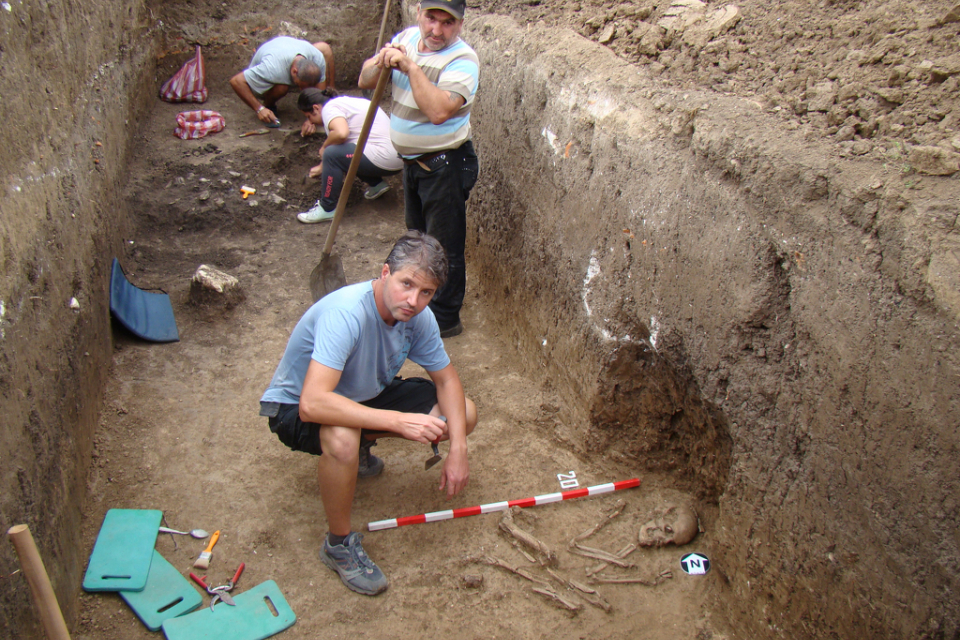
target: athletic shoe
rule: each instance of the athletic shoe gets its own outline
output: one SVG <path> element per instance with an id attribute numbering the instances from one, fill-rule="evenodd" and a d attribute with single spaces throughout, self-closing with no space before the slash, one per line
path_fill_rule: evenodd
<path id="1" fill-rule="evenodd" d="M 378 184 L 370 187 L 364 192 L 364 198 L 371 201 L 380 197 L 390 189 L 389 185 L 386 181 L 382 181 Z"/>
<path id="2" fill-rule="evenodd" d="M 368 440 L 361 437 L 359 453 L 359 464 L 357 478 L 365 478 L 377 476 L 383 471 L 384 464 L 383 460 L 375 456 L 370 453 L 370 447 L 377 445 L 376 441 Z"/>
<path id="3" fill-rule="evenodd" d="M 306 212 L 298 213 L 297 218 L 300 222 L 308 224 L 317 223 L 332 220 L 335 214 L 335 211 L 328 211 L 323 208 L 319 200 L 318 200 L 312 208 Z"/>
<path id="4" fill-rule="evenodd" d="M 458 322 L 457 324 L 449 328 L 440 330 L 440 337 L 443 339 L 454 337 L 461 334 L 463 330 L 462 322 Z"/>
<path id="5" fill-rule="evenodd" d="M 325 564 L 339 574 L 342 581 L 350 590 L 366 595 L 376 595 L 387 589 L 389 583 L 380 569 L 367 555 L 361 546 L 362 536 L 357 532 L 351 532 L 341 545 L 332 546 L 326 538 L 319 555 Z"/>

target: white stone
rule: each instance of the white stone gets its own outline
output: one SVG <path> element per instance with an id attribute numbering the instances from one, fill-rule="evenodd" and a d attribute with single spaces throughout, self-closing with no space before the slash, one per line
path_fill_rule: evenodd
<path id="1" fill-rule="evenodd" d="M 239 280 L 235 277 L 227 273 L 205 264 L 201 264 L 198 268 L 193 277 L 193 282 L 200 284 L 206 288 L 213 290 L 219 293 L 224 293 L 227 289 L 239 286 Z"/>

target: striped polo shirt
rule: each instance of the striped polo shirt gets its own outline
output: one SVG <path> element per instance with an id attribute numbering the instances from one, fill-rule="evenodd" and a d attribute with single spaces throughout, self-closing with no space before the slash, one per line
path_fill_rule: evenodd
<path id="1" fill-rule="evenodd" d="M 429 81 L 442 90 L 461 95 L 465 101 L 460 110 L 444 123 L 439 125 L 432 124 L 426 115 L 419 110 L 410 87 L 409 77 L 395 69 L 392 74 L 393 90 L 393 102 L 390 121 L 392 142 L 399 153 L 407 158 L 458 147 L 471 138 L 470 113 L 479 80 L 479 59 L 474 50 L 461 39 L 438 52 L 421 53 L 418 48 L 421 40 L 420 29 L 415 25 L 394 36 L 392 44 L 404 44 L 408 56 L 422 69 Z"/>

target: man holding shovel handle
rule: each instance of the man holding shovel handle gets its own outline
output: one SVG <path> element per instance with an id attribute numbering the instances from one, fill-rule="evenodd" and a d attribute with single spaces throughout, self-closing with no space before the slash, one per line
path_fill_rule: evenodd
<path id="1" fill-rule="evenodd" d="M 465 8 L 465 0 L 420 0 L 417 13 L 417 24 L 395 35 L 391 42 L 364 63 L 358 83 L 360 89 L 373 89 L 382 73 L 390 72 L 393 85 L 390 125 L 393 145 L 404 160 L 403 179 L 405 199 L 405 222 L 408 229 L 417 229 L 436 237 L 446 251 L 449 267 L 449 281 L 437 293 L 430 305 L 439 325 L 442 338 L 454 337 L 463 331 L 460 315 L 465 293 L 466 202 L 478 176 L 479 164 L 472 142 L 470 115 L 479 82 L 479 60 L 475 51 L 460 38 Z"/>
<path id="2" fill-rule="evenodd" d="M 366 595 L 375 595 L 387 589 L 387 578 L 362 549 L 360 533 L 350 531 L 351 511 L 357 478 L 381 474 L 384 462 L 369 452 L 378 437 L 398 437 L 426 444 L 449 439 L 450 449 L 443 465 L 439 487 L 451 498 L 466 486 L 469 476 L 466 439 L 477 423 L 476 405 L 465 397 L 460 380 L 445 351 L 433 313 L 426 307 L 448 274 L 445 253 L 437 240 L 415 230 L 407 232 L 393 247 L 376 280 L 343 287 L 321 298 L 305 313 L 293 331 L 280 364 L 261 400 L 261 415 L 267 416 L 270 428 L 289 448 L 318 455 L 318 481 L 329 530 L 319 555 L 326 565 L 338 572 L 346 587 Z M 430 378 L 400 378 L 397 374 L 407 358 L 423 367 Z"/>

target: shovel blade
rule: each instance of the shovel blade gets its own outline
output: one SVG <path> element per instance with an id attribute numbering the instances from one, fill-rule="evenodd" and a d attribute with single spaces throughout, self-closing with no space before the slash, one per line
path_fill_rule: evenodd
<path id="1" fill-rule="evenodd" d="M 346 281 L 341 259 L 337 254 L 322 255 L 320 262 L 312 271 L 310 277 L 310 289 L 315 301 L 346 285 Z"/>

